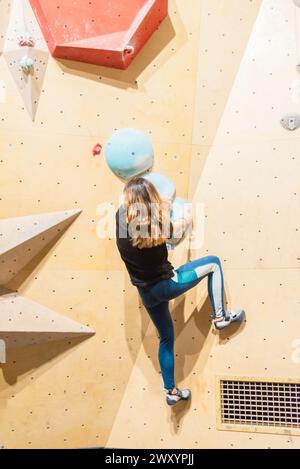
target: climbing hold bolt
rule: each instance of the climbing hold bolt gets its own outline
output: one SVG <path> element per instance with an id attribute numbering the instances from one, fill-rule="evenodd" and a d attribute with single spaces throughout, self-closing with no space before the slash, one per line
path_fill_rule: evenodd
<path id="1" fill-rule="evenodd" d="M 129 45 L 127 45 L 124 49 L 124 53 L 127 55 L 131 55 L 133 54 L 135 49 L 134 48 L 133 46 Z"/>

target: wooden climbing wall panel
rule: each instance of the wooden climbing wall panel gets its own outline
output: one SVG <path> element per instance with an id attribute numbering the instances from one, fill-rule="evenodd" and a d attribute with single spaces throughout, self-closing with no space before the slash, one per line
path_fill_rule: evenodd
<path id="1" fill-rule="evenodd" d="M 33 301 L 97 331 L 89 340 L 58 341 L 8 350 L 0 381 L 1 434 L 0 446 L 7 448 L 80 447 L 96 446 L 177 448 L 300 447 L 299 437 L 248 432 L 239 433 L 216 430 L 218 406 L 216 387 L 217 376 L 271 378 L 293 378 L 299 375 L 299 363 L 293 358 L 298 344 L 299 315 L 298 188 L 299 160 L 297 154 L 298 134 L 285 132 L 280 125 L 281 115 L 297 109 L 289 91 L 298 76 L 295 70 L 297 59 L 293 1 L 281 0 L 170 0 L 169 15 L 128 69 L 121 71 L 73 62 L 49 60 L 34 123 L 28 115 L 4 57 L 0 57 L 0 82 L 5 88 L 0 104 L 0 216 L 7 218 L 81 208 L 82 213 L 37 265 L 24 273 L 18 292 Z M 176 184 L 178 195 L 205 204 L 205 242 L 191 255 L 218 254 L 225 268 L 226 295 L 229 306 L 243 306 L 247 312 L 247 323 L 241 329 L 215 334 L 211 328 L 205 284 L 172 304 L 176 333 L 176 374 L 179 385 L 189 385 L 194 393 L 189 406 L 171 410 L 165 406 L 157 360 L 157 335 L 138 299 L 116 251 L 114 239 L 100 239 L 97 235 L 100 203 L 109 201 L 116 206 L 123 186 L 107 168 L 102 155 L 93 158 L 92 149 L 96 142 L 105 143 L 115 129 L 132 126 L 141 129 L 151 137 L 155 151 L 155 170 L 171 177 Z M 184 243 L 171 254 L 176 266 L 188 260 Z"/>
<path id="2" fill-rule="evenodd" d="M 247 322 L 239 329 L 225 330 L 219 334 L 212 330 L 209 318 L 210 309 L 207 300 L 206 284 L 173 303 L 176 330 L 177 378 L 181 386 L 189 386 L 193 391 L 193 398 L 188 409 L 166 410 L 157 386 L 157 361 L 155 368 L 146 358 L 156 343 L 155 331 L 150 327 L 129 382 L 125 396 L 109 440 L 109 445 L 130 447 L 131 438 L 140 448 L 149 437 L 153 447 L 217 448 L 299 448 L 300 440 L 290 430 L 283 435 L 257 433 L 255 426 L 242 434 L 216 430 L 220 407 L 218 388 L 218 378 L 224 376 L 232 378 L 249 376 L 259 380 L 288 379 L 297 381 L 299 370 L 299 254 L 298 250 L 299 190 L 297 145 L 299 136 L 283 130 L 279 121 L 286 111 L 296 111 L 297 107 L 291 96 L 292 83 L 297 80 L 296 61 L 295 9 L 292 2 L 265 0 L 250 11 L 254 14 L 247 44 L 236 40 L 230 44 L 223 20 L 228 27 L 235 20 L 235 34 L 246 37 L 243 11 L 236 9 L 234 19 L 226 16 L 229 12 L 227 2 L 215 2 L 202 10 L 203 38 L 196 94 L 197 107 L 195 116 L 191 168 L 190 198 L 196 203 L 201 201 L 205 208 L 205 239 L 203 247 L 192 255 L 218 254 L 222 261 L 225 271 L 226 297 L 229 307 L 244 307 L 247 313 Z M 157 394 L 147 401 L 149 406 L 141 424 L 129 418 L 131 412 L 141 415 L 144 396 L 133 401 L 134 389 L 140 389 L 157 389 Z M 217 37 L 223 37 L 225 42 L 215 57 L 209 57 L 210 46 L 216 48 Z M 178 264 L 185 260 L 186 253 L 183 245 L 174 255 Z M 119 430 L 127 421 L 127 441 Z M 237 52 L 234 43 L 238 45 L 241 61 L 232 59 Z M 207 33 L 218 28 L 218 36 Z M 242 9 L 246 3 L 239 2 Z"/>

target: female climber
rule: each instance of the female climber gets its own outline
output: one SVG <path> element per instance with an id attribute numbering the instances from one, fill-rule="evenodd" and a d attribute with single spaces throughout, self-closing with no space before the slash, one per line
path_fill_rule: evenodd
<path id="1" fill-rule="evenodd" d="M 124 189 L 122 204 L 116 214 L 116 229 L 117 247 L 129 273 L 132 284 L 136 286 L 140 295 L 142 302 L 149 314 L 159 334 L 160 340 L 158 356 L 162 374 L 167 404 L 173 405 L 180 401 L 189 399 L 192 392 L 188 389 L 179 389 L 175 386 L 174 377 L 174 332 L 173 323 L 169 310 L 169 301 L 186 292 L 197 285 L 204 277 L 208 277 L 208 291 L 212 307 L 213 323 L 216 329 L 220 330 L 237 321 L 242 321 L 244 317 L 244 311 L 225 311 L 223 296 L 223 276 L 221 264 L 219 258 L 215 256 L 209 256 L 192 261 L 175 270 L 168 260 L 167 244 L 169 239 L 181 236 L 186 227 L 191 223 L 191 214 L 177 221 L 172 224 L 170 220 L 171 203 L 161 198 L 153 184 L 149 181 L 141 177 L 135 177 L 128 182 Z"/>

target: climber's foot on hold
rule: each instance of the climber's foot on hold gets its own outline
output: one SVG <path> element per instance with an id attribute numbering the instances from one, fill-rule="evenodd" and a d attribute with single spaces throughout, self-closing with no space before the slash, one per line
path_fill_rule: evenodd
<path id="1" fill-rule="evenodd" d="M 176 404 L 181 400 L 188 400 L 191 396 L 191 391 L 188 389 L 183 389 L 181 390 L 177 388 L 174 388 L 174 389 L 167 392 L 166 401 L 168 405 L 172 406 Z"/>
<path id="2" fill-rule="evenodd" d="M 231 323 L 236 322 L 241 322 L 244 320 L 245 316 L 245 311 L 243 310 L 239 310 L 235 311 L 230 311 L 226 312 L 224 317 L 219 318 L 215 318 L 213 321 L 214 325 L 217 330 L 221 330 L 230 325 Z"/>

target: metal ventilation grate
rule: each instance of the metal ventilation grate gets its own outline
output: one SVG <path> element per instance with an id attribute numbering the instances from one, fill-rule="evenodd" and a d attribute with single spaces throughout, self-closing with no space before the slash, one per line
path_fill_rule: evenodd
<path id="1" fill-rule="evenodd" d="M 239 430 L 251 431 L 251 427 L 255 427 L 255 431 L 266 431 L 279 432 L 287 428 L 296 430 L 300 429 L 300 383 L 293 382 L 245 380 L 220 379 L 220 401 L 221 405 L 219 419 L 220 429 Z"/>

